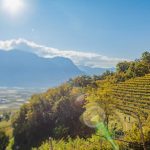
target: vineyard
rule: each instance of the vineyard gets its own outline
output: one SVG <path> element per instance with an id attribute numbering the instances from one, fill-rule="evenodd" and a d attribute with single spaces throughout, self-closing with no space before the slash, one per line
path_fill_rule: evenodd
<path id="1" fill-rule="evenodd" d="M 117 108 L 127 114 L 134 115 L 136 112 L 141 111 L 144 113 L 148 113 L 150 110 L 150 74 L 147 75 L 143 77 L 140 77 L 133 79 L 127 81 L 117 85 L 113 90 L 113 94 L 116 101 L 118 101 Z"/>

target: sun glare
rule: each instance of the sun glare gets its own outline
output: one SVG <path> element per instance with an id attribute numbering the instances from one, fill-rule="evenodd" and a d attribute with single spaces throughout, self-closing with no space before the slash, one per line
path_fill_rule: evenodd
<path id="1" fill-rule="evenodd" d="M 22 11 L 24 9 L 25 5 L 23 0 L 3 0 L 2 2 L 2 6 L 4 10 L 5 11 L 11 15 L 14 16 L 19 15 Z"/>

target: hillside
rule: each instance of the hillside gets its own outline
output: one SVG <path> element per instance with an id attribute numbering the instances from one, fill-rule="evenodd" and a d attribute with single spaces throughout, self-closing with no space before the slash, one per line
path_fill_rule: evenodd
<path id="1" fill-rule="evenodd" d="M 137 111 L 149 112 L 150 110 L 150 74 L 148 74 L 143 77 L 139 77 L 132 79 L 128 80 L 128 81 L 117 84 L 117 85 L 113 90 L 113 96 L 116 101 L 118 101 L 118 103 L 117 107 L 125 113 L 135 115 L 133 114 Z"/>
<path id="2" fill-rule="evenodd" d="M 32 53 L 16 50 L 8 51 L 8 52 L 0 50 L 0 86 L 5 86 L 12 87 L 10 86 L 29 87 L 33 87 L 40 86 L 44 87 L 51 86 L 55 86 L 64 82 L 70 78 L 74 77 L 78 75 L 83 74 L 82 73 L 77 67 L 70 59 L 62 57 L 48 58 L 42 58 Z"/>
<path id="3" fill-rule="evenodd" d="M 2 123 L 9 120 L 13 114 L 11 125 L 13 132 L 9 138 L 12 149 L 16 149 L 19 145 L 19 150 L 31 150 L 31 148 L 49 150 L 51 141 L 51 146 L 53 150 L 64 149 L 71 150 L 69 149 L 83 150 L 87 149 L 88 144 L 88 150 L 99 149 L 113 149 L 117 150 L 122 149 L 127 149 L 146 150 L 150 149 L 150 135 L 149 137 L 150 129 L 150 80 L 150 52 L 144 52 L 138 61 L 126 62 L 122 62 L 118 64 L 114 73 L 108 71 L 100 76 L 80 76 L 70 80 L 64 84 L 55 88 L 51 88 L 46 92 L 33 95 L 28 102 L 21 106 L 17 113 L 3 113 Z M 54 57 L 56 64 L 58 64 L 58 59 Z M 14 141 L 11 143 L 12 136 Z M 0 134 L 4 135 L 4 133 L 0 133 Z"/>

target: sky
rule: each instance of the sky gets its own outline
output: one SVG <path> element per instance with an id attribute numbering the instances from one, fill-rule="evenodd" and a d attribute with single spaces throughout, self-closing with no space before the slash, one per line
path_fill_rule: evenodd
<path id="1" fill-rule="evenodd" d="M 44 47 L 55 48 L 64 56 L 65 51 L 70 51 L 70 56 L 72 51 L 78 54 L 71 57 L 75 63 L 84 63 L 81 61 L 85 61 L 85 64 L 97 67 L 110 67 L 115 65 L 118 61 L 135 59 L 140 57 L 141 53 L 146 50 L 149 51 L 150 45 L 150 1 L 148 0 L 0 0 L 0 47 L 4 49 L 5 40 L 13 40 L 24 39 L 29 42 L 33 41 L 35 43 Z M 87 54 L 92 56 L 88 57 L 88 61 L 85 59 L 81 59 L 77 61 L 77 57 L 81 54 Z M 97 55 L 98 59 L 96 59 L 91 55 Z M 8 1 L 13 3 L 11 5 L 7 4 Z M 101 59 L 106 60 L 106 66 L 104 60 L 101 63 Z M 108 58 L 111 61 L 108 63 Z M 23 1 L 21 3 L 17 1 Z"/>

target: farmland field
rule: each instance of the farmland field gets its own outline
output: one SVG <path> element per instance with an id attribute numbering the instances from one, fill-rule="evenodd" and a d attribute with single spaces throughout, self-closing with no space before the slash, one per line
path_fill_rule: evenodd
<path id="1" fill-rule="evenodd" d="M 33 94 L 40 93 L 46 90 L 47 89 L 41 88 L 23 88 L 13 87 L 15 88 L 0 87 L 0 111 L 9 109 L 15 109 L 19 108 L 22 104 L 27 102 L 27 101 Z"/>

